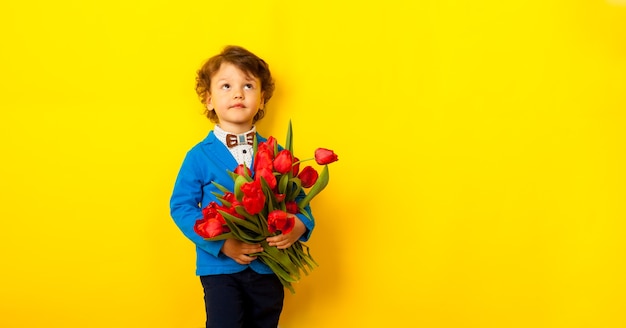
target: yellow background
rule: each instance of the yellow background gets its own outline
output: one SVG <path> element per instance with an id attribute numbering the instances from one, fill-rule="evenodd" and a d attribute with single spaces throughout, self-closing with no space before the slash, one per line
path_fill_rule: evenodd
<path id="1" fill-rule="evenodd" d="M 6 1 L 0 11 L 0 154 L 0 327 L 202 327 L 204 318 L 201 284 L 194 274 L 194 249 L 169 218 L 168 200 L 183 155 L 212 128 L 194 94 L 194 73 L 204 60 L 229 44 L 243 45 L 269 62 L 278 87 L 259 130 L 283 141 L 288 120 L 293 120 L 296 156 L 304 157 L 319 146 L 334 149 L 341 159 L 330 166 L 331 183 L 313 203 L 318 226 L 309 244 L 320 267 L 296 285 L 296 295 L 287 295 L 280 327 L 626 327 L 626 153 L 626 8 L 623 1 L 537 1 L 454 0 L 362 2 L 296 1 L 215 2 L 207 1 Z"/>

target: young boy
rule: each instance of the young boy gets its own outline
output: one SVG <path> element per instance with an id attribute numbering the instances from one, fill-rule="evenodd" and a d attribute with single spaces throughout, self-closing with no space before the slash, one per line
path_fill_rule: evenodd
<path id="1" fill-rule="evenodd" d="M 248 255 L 262 251 L 261 244 L 247 244 L 235 239 L 227 239 L 223 241 L 207 241 L 194 232 L 193 227 L 196 221 L 202 218 L 202 209 L 212 201 L 218 201 L 212 192 L 220 192 L 212 183 L 214 181 L 230 190 L 235 186 L 227 171 L 233 171 L 239 163 L 252 167 L 253 151 L 252 143 L 255 136 L 259 142 L 267 141 L 257 133 L 254 124 L 264 116 L 266 105 L 274 92 L 274 84 L 267 63 L 244 48 L 228 45 L 221 53 L 210 58 L 197 73 L 196 91 L 201 101 L 206 107 L 206 116 L 216 124 L 207 137 L 188 152 L 181 166 L 170 201 L 171 214 L 178 227 L 196 246 L 196 272 L 203 286 L 207 318 L 206 327 L 232 328 L 255 327 L 276 328 L 282 311 L 284 295 L 282 284 L 268 266 Z M 314 227 L 314 222 L 299 213 L 295 220 L 295 226 L 291 232 L 267 238 L 270 246 L 285 249 L 298 240 L 307 241 Z"/>

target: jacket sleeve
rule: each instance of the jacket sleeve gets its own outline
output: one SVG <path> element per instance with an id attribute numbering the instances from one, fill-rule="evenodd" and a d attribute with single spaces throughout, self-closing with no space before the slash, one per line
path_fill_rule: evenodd
<path id="1" fill-rule="evenodd" d="M 203 190 L 207 181 L 212 181 L 209 170 L 202 164 L 197 152 L 192 151 L 188 152 L 181 166 L 175 183 L 170 201 L 170 213 L 174 221 L 184 235 L 200 248 L 216 257 L 218 256 L 223 245 L 224 241 L 208 241 L 197 234 L 194 230 L 194 226 L 197 220 L 203 219 L 202 208 Z"/>

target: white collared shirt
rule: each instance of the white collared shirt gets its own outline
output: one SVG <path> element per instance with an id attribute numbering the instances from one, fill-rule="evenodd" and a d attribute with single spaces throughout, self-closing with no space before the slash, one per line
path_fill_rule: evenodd
<path id="1" fill-rule="evenodd" d="M 239 144 L 229 148 L 226 145 L 226 136 L 231 132 L 228 132 L 219 127 L 219 125 L 215 125 L 213 130 L 215 135 L 217 139 L 221 141 L 228 149 L 239 165 L 240 164 L 244 164 L 251 169 L 252 158 L 253 154 L 253 146 L 246 144 Z M 256 128 L 254 125 L 251 130 L 241 133 L 244 135 L 250 132 L 256 133 Z M 242 139 L 245 140 L 245 137 Z"/>

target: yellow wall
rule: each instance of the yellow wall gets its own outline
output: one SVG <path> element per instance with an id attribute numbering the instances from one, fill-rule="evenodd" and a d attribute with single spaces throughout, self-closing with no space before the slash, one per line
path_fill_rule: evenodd
<path id="1" fill-rule="evenodd" d="M 269 61 L 278 88 L 259 131 L 283 140 L 288 119 L 293 120 L 296 154 L 305 154 L 320 146 L 335 149 L 341 160 L 330 167 L 331 184 L 312 204 L 319 224 L 309 245 L 320 267 L 296 285 L 296 295 L 287 295 L 281 327 L 626 327 L 626 272 L 626 151 L 626 9 L 624 1 L 457 1 L 311 2 L 285 1 L 228 2 L 188 1 L 8 1 L 0 9 L 1 52 L 0 57 L 0 327 L 202 327 L 204 317 L 201 286 L 194 274 L 194 249 L 170 220 L 168 205 L 171 189 L 184 153 L 211 129 L 193 92 L 194 74 L 202 61 L 228 44 L 241 44 Z"/>

